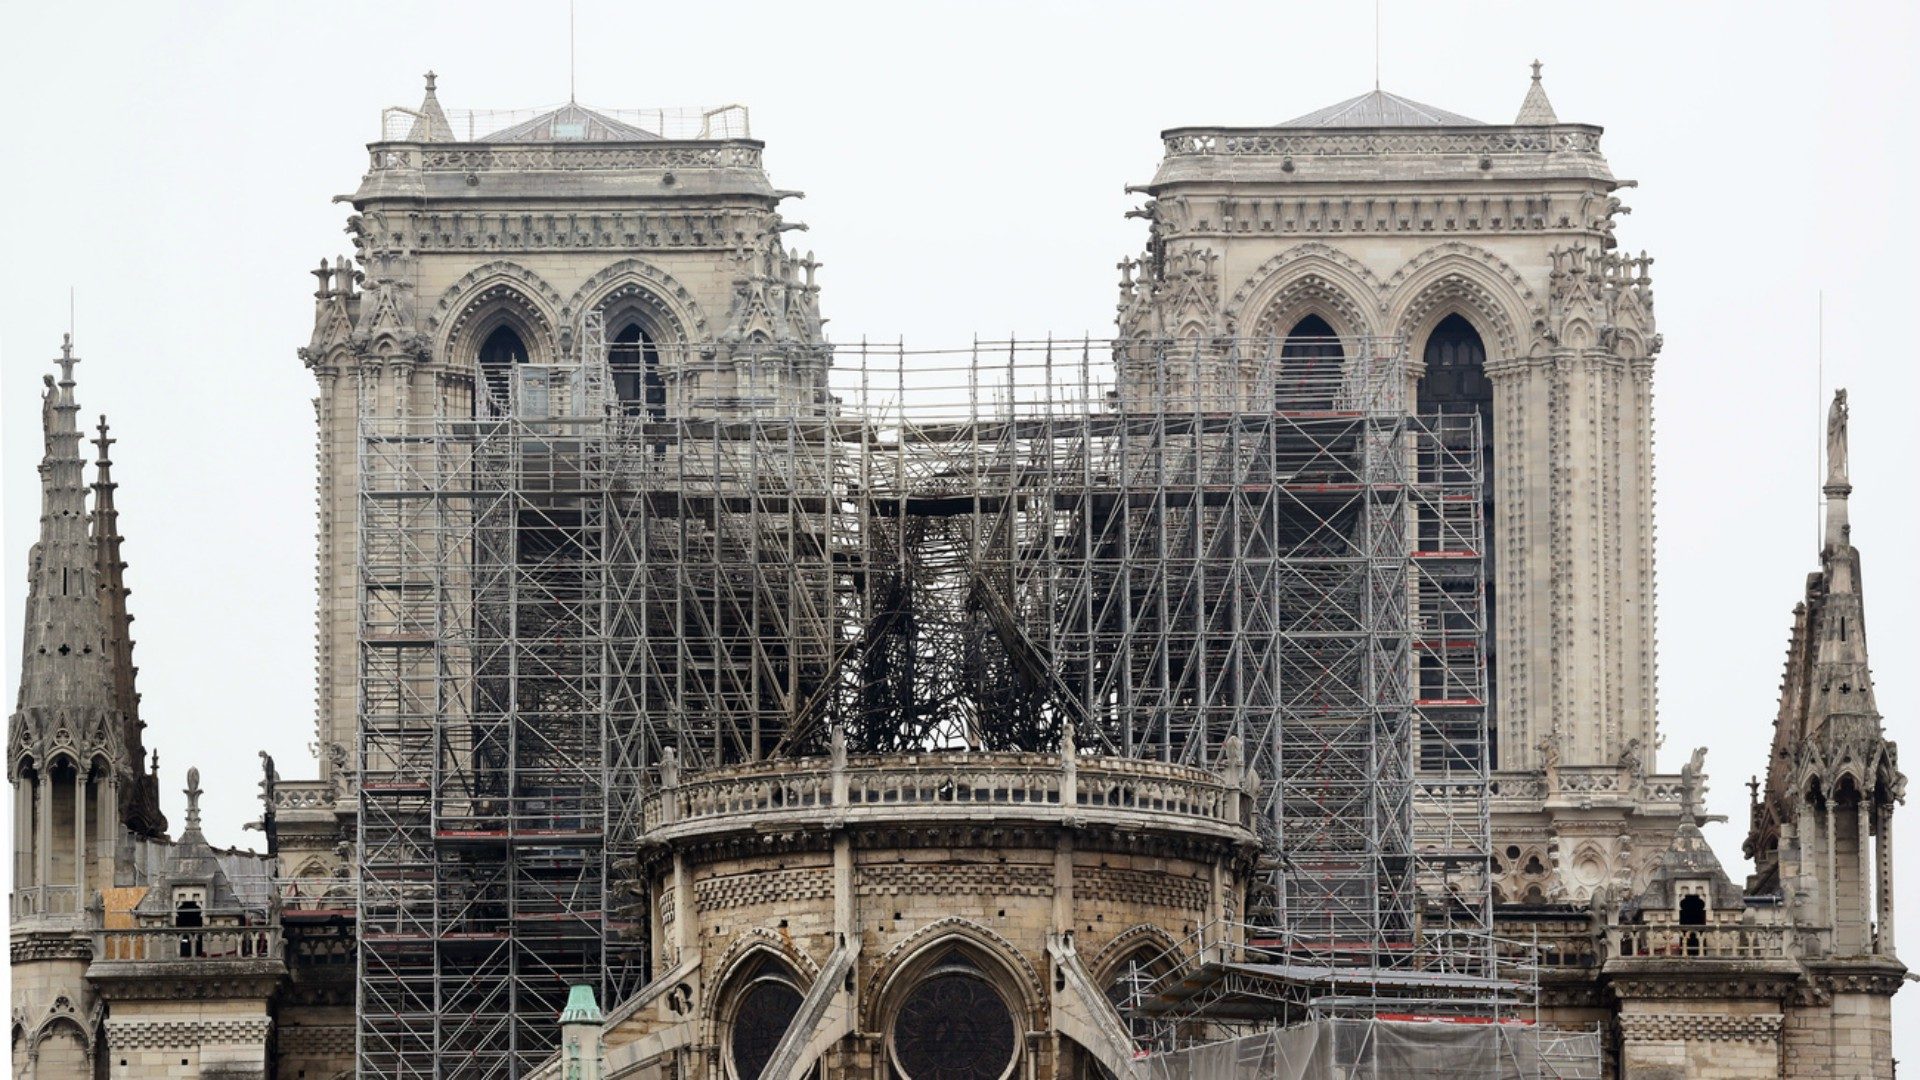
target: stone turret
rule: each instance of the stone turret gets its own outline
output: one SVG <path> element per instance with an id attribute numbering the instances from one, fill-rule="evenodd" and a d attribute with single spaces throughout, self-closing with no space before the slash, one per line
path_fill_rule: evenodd
<path id="1" fill-rule="evenodd" d="M 1904 800 L 1904 779 L 1875 701 L 1865 626 L 1861 558 L 1848 523 L 1848 405 L 1844 389 L 1836 393 L 1828 416 L 1825 531 L 1819 571 L 1808 576 L 1804 601 L 1797 606 L 1764 791 L 1757 781 L 1746 850 L 1757 866 L 1749 890 L 1777 894 L 1805 955 L 1809 988 L 1784 1029 L 1789 1070 L 1804 1075 L 1891 1077 L 1890 1000 L 1905 972 L 1894 951 L 1893 834 L 1894 808 Z"/>
<path id="2" fill-rule="evenodd" d="M 25 1044 L 16 1046 L 42 1075 L 90 1075 L 99 1040 L 101 1007 L 83 975 L 92 950 L 85 919 L 90 895 L 115 883 L 115 855 L 121 839 L 121 792 L 135 785 L 138 755 L 126 746 L 127 719 L 118 707 L 95 543 L 88 530 L 87 490 L 76 415 L 71 337 L 62 345 L 59 380 L 47 375 L 43 406 L 42 512 L 38 539 L 31 549 L 19 695 L 9 728 L 7 769 L 14 788 L 14 890 L 11 903 L 12 1009 Z"/>

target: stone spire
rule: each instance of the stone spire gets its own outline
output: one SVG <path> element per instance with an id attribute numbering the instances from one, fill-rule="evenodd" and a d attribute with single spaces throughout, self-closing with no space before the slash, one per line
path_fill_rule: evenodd
<path id="1" fill-rule="evenodd" d="M 1532 80 L 1515 121 L 1516 126 L 1552 125 L 1558 123 L 1557 116 L 1543 88 L 1541 77 L 1542 62 L 1535 60 L 1532 64 Z"/>
<path id="2" fill-rule="evenodd" d="M 23 651 L 19 697 L 10 725 L 8 769 L 13 779 L 26 757 L 41 766 L 56 748 L 83 762 L 101 752 L 122 777 L 132 772 L 122 744 L 123 728 L 116 704 L 94 543 L 88 532 L 87 488 L 77 426 L 71 336 L 63 340 L 59 382 L 46 375 L 43 402 L 44 457 L 41 464 L 42 508 L 39 537 L 30 552 L 29 586 L 22 637 Z"/>
<path id="3" fill-rule="evenodd" d="M 1862 728 L 1877 731 L 1879 723 L 1867 653 L 1859 551 L 1852 546 L 1846 504 L 1852 490 L 1848 477 L 1847 446 L 1848 407 L 1845 389 L 1836 391 L 1828 416 L 1827 447 L 1828 472 L 1823 490 L 1826 500 L 1826 527 L 1818 592 L 1812 607 L 1812 671 L 1805 734 L 1811 736 L 1830 723 L 1850 717 Z"/>
<path id="4" fill-rule="evenodd" d="M 92 527 L 103 616 L 105 620 L 115 706 L 122 718 L 122 741 L 136 781 L 123 790 L 121 812 L 125 824 L 138 835 L 157 837 L 166 833 L 167 821 L 159 806 L 157 775 L 139 772 L 145 757 L 142 732 L 145 726 L 139 715 L 140 696 L 135 683 L 137 671 L 132 659 L 131 616 L 126 600 L 130 593 L 124 582 L 124 562 L 114 495 L 118 485 L 112 479 L 109 449 L 117 440 L 111 438 L 105 415 L 99 417 L 98 437 L 91 441 L 96 448 Z"/>
<path id="5" fill-rule="evenodd" d="M 421 105 L 415 112 L 415 120 L 408 132 L 405 141 L 412 142 L 454 142 L 454 135 L 436 94 L 436 74 L 430 71 L 425 74 L 425 94 Z"/>

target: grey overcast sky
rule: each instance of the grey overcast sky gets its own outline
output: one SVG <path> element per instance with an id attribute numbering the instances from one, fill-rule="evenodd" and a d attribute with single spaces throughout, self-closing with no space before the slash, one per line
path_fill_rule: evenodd
<path id="1" fill-rule="evenodd" d="M 18 633 L 26 558 L 37 525 L 38 389 L 76 293 L 82 416 L 111 416 L 149 744 L 160 748 L 169 815 L 180 822 L 184 767 L 200 765 L 213 840 L 255 844 L 257 749 L 271 751 L 288 777 L 304 776 L 313 726 L 313 384 L 293 352 L 309 334 L 313 263 L 347 250 L 336 194 L 354 190 L 384 105 L 416 105 L 429 67 L 449 108 L 504 108 L 564 102 L 569 88 L 567 4 L 332 0 L 326 3 L 13 3 L 0 36 L 0 97 L 11 102 L 0 190 L 12 212 L 0 268 L 0 360 L 7 635 Z M 1911 3 L 1450 3 L 1385 0 L 1380 55 L 1383 88 L 1488 122 L 1512 119 L 1536 56 L 1561 119 L 1601 124 L 1615 174 L 1640 180 L 1620 240 L 1651 252 L 1664 347 L 1657 374 L 1661 767 L 1675 769 L 1694 745 L 1708 746 L 1715 845 L 1738 881 L 1749 775 L 1762 770 L 1793 604 L 1816 557 L 1816 294 L 1825 290 L 1825 383 L 1852 391 L 1855 538 L 1863 551 L 1880 708 L 1896 739 L 1913 730 L 1920 695 L 1920 561 L 1914 558 L 1920 386 L 1912 320 L 1920 295 L 1920 217 L 1914 212 L 1920 7 Z M 1118 261 L 1143 238 L 1122 185 L 1150 178 L 1165 126 L 1272 123 L 1369 89 L 1374 69 L 1373 4 L 635 4 L 578 0 L 577 98 L 605 108 L 747 103 L 775 184 L 809 193 L 786 212 L 810 225 L 833 335 L 955 345 L 979 334 L 1108 331 Z M 1906 813 L 1898 885 L 1905 941 L 1920 941 L 1920 832 Z M 1920 1062 L 1920 989 L 1899 998 L 1901 1057 Z"/>

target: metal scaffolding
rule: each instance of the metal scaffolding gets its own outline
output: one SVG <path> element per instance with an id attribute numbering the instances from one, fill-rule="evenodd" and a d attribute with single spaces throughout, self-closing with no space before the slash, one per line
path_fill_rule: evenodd
<path id="1" fill-rule="evenodd" d="M 625 909 L 611 869 L 640 842 L 640 800 L 669 759 L 684 772 L 735 762 L 821 753 L 836 726 L 854 751 L 1059 748 L 1208 766 L 1237 754 L 1260 773 L 1265 863 L 1244 915 L 1274 941 L 1307 941 L 1339 963 L 1490 975 L 1480 436 L 1475 416 L 1417 417 L 1403 341 L 1003 342 L 932 351 L 840 345 L 822 396 L 817 355 L 659 356 L 666 403 L 620 401 L 597 319 L 579 328 L 581 362 L 519 366 L 468 414 L 403 418 L 363 401 L 360 456 L 360 1070 L 368 1076 L 515 1075 L 551 1051 L 553 1018 L 574 982 L 616 1003 L 646 979 L 645 914 Z"/>

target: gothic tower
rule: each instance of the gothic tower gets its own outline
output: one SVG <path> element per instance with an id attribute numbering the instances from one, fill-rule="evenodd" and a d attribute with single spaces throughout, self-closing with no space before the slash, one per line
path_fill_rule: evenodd
<path id="1" fill-rule="evenodd" d="M 1151 229 L 1143 258 L 1122 264 L 1121 339 L 1173 339 L 1200 348 L 1274 351 L 1282 364 L 1363 349 L 1405 349 L 1408 405 L 1420 413 L 1477 415 L 1484 442 L 1485 709 L 1490 728 L 1495 898 L 1582 901 L 1606 881 L 1641 884 L 1680 815 L 1678 784 L 1654 775 L 1655 726 L 1652 373 L 1659 345 L 1646 258 L 1618 251 L 1614 233 L 1622 188 L 1601 151 L 1601 128 L 1558 120 L 1536 67 L 1515 121 L 1491 125 L 1377 90 L 1267 128 L 1172 128 L 1142 211 Z M 1121 372 L 1121 395 L 1144 392 Z"/>
<path id="2" fill-rule="evenodd" d="M 462 416 L 506 399 L 514 367 L 578 361 L 590 335 L 609 360 L 615 391 L 637 417 L 804 412 L 828 408 L 814 260 L 781 244 L 785 232 L 806 227 L 781 219 L 779 203 L 802 193 L 774 189 L 761 165 L 764 144 L 747 136 L 745 109 L 735 107 L 686 118 L 656 112 L 621 119 L 573 104 L 494 129 L 495 117 L 475 113 L 449 121 L 430 73 L 419 109 L 389 109 L 382 140 L 371 145 L 371 166 L 354 195 L 348 226 L 357 258 L 319 266 L 313 339 L 299 353 L 318 381 L 319 471 L 318 731 L 324 774 L 331 779 L 352 757 L 355 706 L 355 439 L 361 417 Z"/>
<path id="3" fill-rule="evenodd" d="M 1804 602 L 1797 606 L 1764 793 L 1757 793 L 1746 850 L 1757 865 L 1749 892 L 1780 894 L 1798 934 L 1812 980 L 1785 1031 L 1786 1052 L 1798 1068 L 1830 1076 L 1891 1077 L 1890 1000 L 1905 971 L 1895 956 L 1893 890 L 1893 817 L 1906 785 L 1876 706 L 1866 638 L 1860 553 L 1852 541 L 1847 511 L 1852 488 L 1848 472 L 1846 391 L 1835 394 L 1828 418 L 1825 532 L 1820 571 L 1809 575 Z"/>
<path id="4" fill-rule="evenodd" d="M 10 923 L 15 1060 L 35 1076 L 89 1076 L 100 1042 L 101 1006 L 84 976 L 93 952 L 87 910 L 98 891 L 129 882 L 136 846 L 161 836 L 166 824 L 158 809 L 156 778 L 143 772 L 128 624 L 103 418 L 95 512 L 89 516 L 74 387 L 71 341 L 63 345 L 58 382 L 47 375 L 43 407 L 42 511 L 39 538 L 31 550 L 20 689 L 8 736 L 8 774 L 15 790 L 14 889 Z"/>
<path id="5" fill-rule="evenodd" d="M 578 589 L 612 541 L 578 496 L 514 493 L 484 505 L 444 494 L 417 447 L 483 444 L 507 457 L 547 444 L 512 425 L 591 416 L 632 433 L 648 464 L 669 458 L 642 429 L 690 419 L 824 416 L 827 360 L 810 257 L 784 247 L 780 203 L 799 194 L 772 187 L 742 106 L 693 113 L 601 111 L 570 103 L 544 112 L 449 114 L 430 75 L 418 109 L 389 109 L 347 221 L 355 256 L 318 267 L 313 336 L 299 354 L 318 380 L 319 476 L 318 727 L 324 802 L 337 813 L 330 836 L 302 809 L 277 811 L 278 859 L 301 896 L 325 896 L 349 880 L 358 885 L 361 1068 L 452 1053 L 526 1065 L 551 1041 L 550 1021 L 573 979 L 614 1000 L 616 937 L 617 896 L 602 858 L 602 801 L 638 795 L 564 788 L 582 775 L 599 776 L 607 739 L 554 733 L 583 721 L 553 657 L 532 657 L 561 630 L 477 640 L 516 624 L 504 612 L 536 590 Z M 460 1030 L 422 1022 L 437 984 L 477 1019 Z M 468 581 L 447 574 L 461 556 L 504 554 L 493 575 Z M 423 865 L 444 875 L 439 916 L 415 893 Z M 574 835 L 564 850 L 528 847 L 515 830 Z M 413 930 L 430 917 L 457 928 L 426 938 Z M 503 545 L 482 550 L 481 532 L 498 526 Z M 414 965 L 447 974 L 444 985 L 415 975 Z M 461 467 L 492 476 L 472 449 Z"/>

